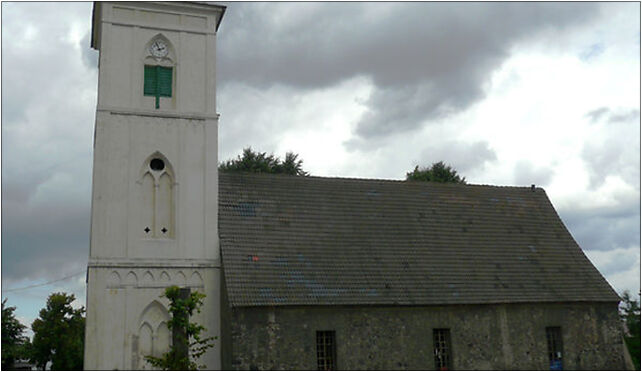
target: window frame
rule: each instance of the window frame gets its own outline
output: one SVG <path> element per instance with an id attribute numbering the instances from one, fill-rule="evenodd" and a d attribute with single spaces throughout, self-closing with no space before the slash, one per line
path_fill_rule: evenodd
<path id="1" fill-rule="evenodd" d="M 550 326 L 545 328 L 546 335 L 547 349 L 547 353 L 549 365 L 549 370 L 563 370 L 564 361 L 563 342 L 562 327 L 558 326 Z"/>
<path id="2" fill-rule="evenodd" d="M 337 370 L 336 351 L 336 332 L 333 330 L 316 330 L 316 346 L 317 366 L 317 370 Z"/>
<path id="3" fill-rule="evenodd" d="M 434 367 L 435 370 L 453 370 L 452 342 L 451 337 L 450 328 L 433 328 L 433 345 Z"/>

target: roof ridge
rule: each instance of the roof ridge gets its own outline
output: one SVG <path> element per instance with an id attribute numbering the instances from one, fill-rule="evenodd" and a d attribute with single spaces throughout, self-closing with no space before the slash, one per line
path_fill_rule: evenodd
<path id="1" fill-rule="evenodd" d="M 530 190 L 532 186 L 501 185 L 485 184 L 472 184 L 468 183 L 464 184 L 447 183 L 427 181 L 411 181 L 399 179 L 366 178 L 354 177 L 332 176 L 318 176 L 314 175 L 304 176 L 258 172 L 230 171 L 219 171 L 220 174 L 233 175 L 239 175 L 253 177 L 266 177 L 285 178 L 310 179 L 335 180 L 355 181 L 364 182 L 373 181 L 387 183 L 412 184 L 425 184 L 439 186 L 463 186 L 476 187 L 497 188 Z M 541 186 L 534 189 L 544 190 Z"/>

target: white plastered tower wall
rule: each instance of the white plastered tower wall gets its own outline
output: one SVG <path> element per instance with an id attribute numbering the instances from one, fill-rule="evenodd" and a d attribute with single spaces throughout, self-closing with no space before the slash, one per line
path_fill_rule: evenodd
<path id="1" fill-rule="evenodd" d="M 217 336 L 215 346 L 199 360 L 209 369 L 220 369 L 220 256 L 218 242 L 218 204 L 216 82 L 216 32 L 226 7 L 194 2 L 96 2 L 93 13 L 92 47 L 100 51 L 98 95 L 95 128 L 90 253 L 87 288 L 87 313 L 84 367 L 89 370 L 148 369 L 143 356 L 165 352 L 172 339 L 166 326 L 168 302 L 160 297 L 166 287 L 173 284 L 206 294 L 202 311 L 192 319 L 208 328 L 207 336 Z M 145 65 L 152 70 L 159 65 L 171 74 L 169 95 L 150 79 L 162 80 L 157 75 L 147 74 Z M 151 45 L 160 40 L 156 52 Z"/>

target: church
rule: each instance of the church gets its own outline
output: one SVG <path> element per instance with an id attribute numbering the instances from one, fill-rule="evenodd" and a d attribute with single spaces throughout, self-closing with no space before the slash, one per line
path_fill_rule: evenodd
<path id="1" fill-rule="evenodd" d="M 91 46 L 99 51 L 99 74 L 95 129 L 90 249 L 87 282 L 87 311 L 84 367 L 90 370 L 151 369 L 143 357 L 162 354 L 170 345 L 168 302 L 160 296 L 166 287 L 175 285 L 205 294 L 203 309 L 192 320 L 207 327 L 207 336 L 216 336 L 215 345 L 198 362 L 213 370 L 377 370 L 524 369 L 537 370 L 588 369 L 620 370 L 627 368 L 618 312 L 619 297 L 581 250 L 560 219 L 543 189 L 535 187 L 509 187 L 381 180 L 232 173 L 218 172 L 218 114 L 216 110 L 216 35 L 226 7 L 200 2 L 95 2 Z"/>

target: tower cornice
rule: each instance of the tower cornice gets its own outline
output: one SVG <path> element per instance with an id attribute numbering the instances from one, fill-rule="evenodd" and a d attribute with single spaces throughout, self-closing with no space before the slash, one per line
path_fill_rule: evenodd
<path id="1" fill-rule="evenodd" d="M 140 9 L 155 9 L 169 12 L 184 13 L 186 10 L 191 11 L 195 14 L 214 14 L 216 17 L 216 24 L 213 30 L 207 31 L 164 26 L 159 28 L 158 26 L 136 24 L 139 27 L 147 27 L 159 29 L 200 33 L 216 33 L 220 25 L 226 10 L 226 6 L 219 5 L 207 2 L 125 2 L 118 5 L 123 8 Z M 111 23 L 113 21 L 103 20 L 101 22 L 103 6 L 103 2 L 95 1 L 92 12 L 92 22 L 91 41 L 90 46 L 94 49 L 100 49 L 100 35 L 103 22 Z M 118 22 L 122 24 L 131 24 L 127 22 Z"/>

